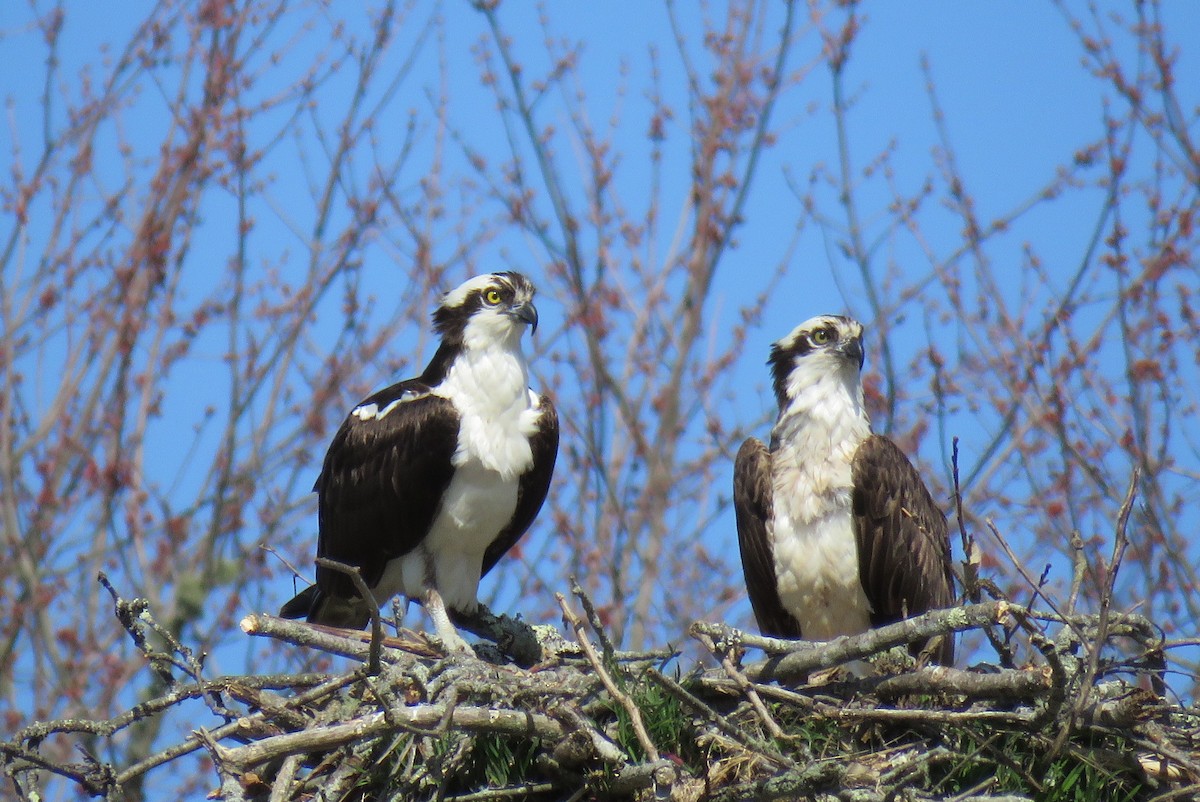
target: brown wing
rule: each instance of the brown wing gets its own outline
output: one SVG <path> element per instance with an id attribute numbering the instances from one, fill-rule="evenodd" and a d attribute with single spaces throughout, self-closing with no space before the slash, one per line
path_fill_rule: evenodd
<path id="1" fill-rule="evenodd" d="M 481 577 L 491 570 L 504 554 L 510 550 L 531 525 L 546 498 L 551 481 L 557 454 L 559 438 L 559 427 L 556 409 L 548 396 L 543 394 L 539 398 L 540 416 L 537 430 L 530 439 L 533 456 L 532 468 L 521 477 L 518 487 L 518 498 L 512 521 L 486 549 L 483 559 Z"/>
<path id="2" fill-rule="evenodd" d="M 459 418 L 451 400 L 428 394 L 428 386 L 417 380 L 409 380 L 387 388 L 362 401 L 358 407 L 372 403 L 386 414 L 364 418 L 349 414 L 331 442 L 314 489 L 318 492 L 318 555 L 358 567 L 368 587 L 376 587 L 388 561 L 411 551 L 426 536 L 454 471 L 451 461 L 457 442 Z M 300 593 L 280 610 L 283 617 L 306 617 L 312 622 L 345 627 L 364 627 L 370 613 L 347 575 L 318 566 L 315 586 Z"/>
<path id="3" fill-rule="evenodd" d="M 880 626 L 935 609 L 953 606 L 955 599 L 953 587 L 949 536 L 945 517 L 929 493 L 917 471 L 898 447 L 886 437 L 872 435 L 858 448 L 853 461 L 853 511 L 863 589 L 872 608 L 872 626 Z M 947 638 L 936 655 L 938 662 L 949 665 L 953 659 L 953 639 Z"/>
<path id="4" fill-rule="evenodd" d="M 778 593 L 773 550 L 768 528 L 772 513 L 771 456 L 766 446 L 756 438 L 748 438 L 742 445 L 735 460 L 734 499 L 739 544 L 746 585 L 756 620 L 762 633 L 771 637 L 801 638 L 800 623 L 783 608 Z"/>

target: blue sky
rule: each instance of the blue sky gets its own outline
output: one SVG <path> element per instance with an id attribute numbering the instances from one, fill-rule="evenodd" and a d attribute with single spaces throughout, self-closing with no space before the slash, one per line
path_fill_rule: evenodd
<path id="1" fill-rule="evenodd" d="M 856 103 L 850 117 L 852 150 L 859 167 L 891 145 L 896 184 L 910 192 L 936 173 L 934 150 L 938 144 L 920 64 L 927 57 L 957 158 L 984 221 L 1006 213 L 1036 193 L 1097 129 L 1106 90 L 1081 67 L 1079 49 L 1060 10 L 1050 3 L 866 3 L 864 29 L 855 46 L 846 86 Z M 736 249 L 727 256 L 710 312 L 714 332 L 728 326 L 779 263 L 803 215 L 787 176 L 803 181 L 813 166 L 836 161 L 836 142 L 829 113 L 829 76 L 820 65 L 774 112 L 782 135 L 761 164 Z M 634 166 L 645 155 L 646 79 L 649 43 L 659 41 L 665 86 L 678 85 L 680 77 L 661 8 L 625 0 L 612 3 L 565 2 L 552 7 L 552 28 L 566 38 L 583 40 L 580 83 L 587 90 L 589 115 L 598 127 L 617 116 L 616 140 Z M 747 425 L 774 413 L 764 364 L 769 345 L 811 314 L 846 311 L 869 319 L 869 308 L 855 270 L 815 225 L 804 223 L 786 273 L 734 374 L 740 387 L 734 414 Z M 426 37 L 414 73 L 403 83 L 385 118 L 401 133 L 411 110 L 425 117 L 438 90 L 437 58 L 446 59 L 451 123 L 475 147 L 499 161 L 496 131 L 476 122 L 493 99 L 480 85 L 471 47 L 485 31 L 481 18 L 464 1 L 440 4 L 446 23 L 426 34 L 431 7 L 419 4 L 399 34 L 402 43 Z M 1014 280 L 1004 287 L 1011 303 L 1062 291 L 1092 230 L 1103 198 L 1099 191 L 1084 192 L 1027 216 L 989 251 L 997 263 L 1011 262 Z M 9 67 L 0 74 L 0 93 L 9 103 L 0 135 L 0 172 L 6 174 L 14 135 L 22 142 L 27 160 L 36 152 L 42 50 L 24 4 L 0 7 L 0 51 Z M 260 223 L 282 243 L 278 251 L 262 255 L 262 264 L 286 272 L 302 266 L 304 244 L 289 224 L 307 232 L 312 215 L 304 175 L 290 168 L 282 147 L 273 183 L 257 201 Z M 83 66 L 96 58 L 98 41 L 121 42 L 151 4 L 69 4 L 59 81 L 70 89 Z M 1165 5 L 1168 27 L 1185 48 L 1178 69 L 1183 97 L 1195 107 L 1200 87 L 1196 50 L 1183 41 L 1183 32 L 1200 31 L 1200 4 L 1176 0 Z M 219 343 L 211 343 L 212 376 L 199 369 L 172 388 L 172 402 L 184 420 L 220 399 Z M 481 269 L 518 268 L 537 276 L 541 253 L 515 234 L 487 243 L 473 258 Z M 534 12 L 510 0 L 502 14 L 531 75 L 546 63 Z M 384 244 L 375 244 L 362 274 L 380 299 L 376 315 L 388 315 L 388 294 L 406 265 Z M 155 142 L 168 123 L 150 86 L 129 116 L 133 141 Z M 673 222 L 685 200 L 688 153 L 667 151 L 663 220 Z M 231 213 L 231 198 L 216 196 L 203 207 L 214 239 L 196 244 L 193 260 L 229 258 L 219 236 Z M 877 269 L 924 276 L 930 267 L 911 242 L 899 238 L 877 255 Z M 935 253 L 943 254 L 959 243 L 957 218 L 932 209 L 925 221 Z M 1033 289 L 1018 278 L 1024 244 L 1033 243 L 1058 287 Z M 432 154 L 433 130 L 418 125 L 416 155 L 398 182 L 400 193 L 415 186 Z M 880 181 L 867 181 L 861 189 L 868 231 L 878 231 L 889 198 Z M 391 351 L 411 364 L 424 362 L 432 350 L 413 328 L 392 342 Z M 896 346 L 906 357 L 926 344 L 925 320 L 907 320 L 898 329 Z M 166 442 L 152 460 L 161 473 L 189 481 L 176 444 Z M 635 207 L 646 194 L 646 174 L 633 167 L 618 174 L 621 192 Z M 987 434 L 965 416 L 952 434 L 964 439 L 964 464 Z M 804 32 L 789 68 L 802 69 L 819 47 L 815 33 Z M 545 329 L 552 330 L 563 315 L 554 298 L 543 293 L 538 301 Z M 931 464 L 944 466 L 949 442 L 928 438 L 921 455 Z M 288 53 L 298 72 L 311 61 L 313 41 L 301 37 L 302 46 Z M 685 146 L 686 109 L 677 101 L 672 142 Z M 363 382 L 377 386 L 392 378 L 382 366 L 364 366 Z M 567 122 L 560 103 L 547 99 L 547 121 Z M 951 325 L 936 332 L 950 342 L 965 336 Z M 192 292 L 201 295 L 205 274 L 193 270 Z M 714 549 L 736 560 L 730 537 Z M 290 585 L 264 600 L 269 607 L 286 597 Z M 316 111 L 335 120 L 338 108 Z M 312 342 L 324 338 L 319 321 Z M 832 191 L 820 195 L 832 207 Z"/>

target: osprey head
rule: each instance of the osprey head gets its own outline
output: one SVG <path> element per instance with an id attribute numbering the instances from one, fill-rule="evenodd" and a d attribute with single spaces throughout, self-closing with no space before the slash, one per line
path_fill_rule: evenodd
<path id="1" fill-rule="evenodd" d="M 445 294 L 433 315 L 434 329 L 447 341 L 458 341 L 469 349 L 500 341 L 516 347 L 526 326 L 536 331 L 539 315 L 532 301 L 535 291 L 533 284 L 522 274 L 514 272 L 501 272 L 473 277 Z"/>
<path id="2" fill-rule="evenodd" d="M 865 358 L 862 341 L 863 327 L 859 322 L 849 317 L 834 315 L 821 315 L 803 322 L 785 337 L 773 344 L 768 363 L 771 367 L 775 392 L 782 409 L 804 389 L 832 378 L 839 378 L 849 384 L 858 385 L 860 372 Z"/>

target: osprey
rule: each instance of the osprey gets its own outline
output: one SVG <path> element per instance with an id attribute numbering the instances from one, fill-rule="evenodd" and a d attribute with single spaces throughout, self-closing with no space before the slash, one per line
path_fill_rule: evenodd
<path id="1" fill-rule="evenodd" d="M 378 605 L 398 594 L 422 601 L 447 649 L 471 651 L 449 620 L 447 609 L 470 615 L 476 611 L 478 582 L 528 529 L 547 495 L 558 447 L 558 418 L 551 400 L 529 389 L 529 370 L 520 342 L 526 327 L 536 330 L 538 320 L 532 283 L 520 273 L 504 272 L 474 277 L 443 296 L 431 319 L 442 342 L 422 374 L 374 393 L 352 409 L 331 442 L 314 489 L 318 496 L 318 556 L 357 566 Z M 315 583 L 283 606 L 280 615 L 338 627 L 363 628 L 374 610 L 355 590 L 351 576 L 318 566 Z"/>
<path id="2" fill-rule="evenodd" d="M 856 633 L 954 603 L 948 533 L 945 519 L 909 460 L 891 440 L 871 432 L 860 375 L 864 359 L 861 323 L 843 316 L 818 316 L 803 323 L 772 347 L 769 363 L 779 410 L 769 449 L 755 437 L 745 440 L 735 460 L 734 499 L 741 557 L 752 608 L 762 633 L 778 637 L 823 640 Z M 953 640 L 948 636 L 935 648 L 934 659 L 946 665 L 953 661 Z"/>

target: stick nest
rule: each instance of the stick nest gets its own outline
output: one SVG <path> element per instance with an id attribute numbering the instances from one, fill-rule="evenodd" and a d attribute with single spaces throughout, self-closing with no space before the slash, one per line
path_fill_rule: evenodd
<path id="1" fill-rule="evenodd" d="M 1168 700 L 1161 637 L 1153 624 L 1133 614 L 1064 615 L 1044 613 L 1001 599 L 931 613 L 854 637 L 818 644 L 758 637 L 720 624 L 697 622 L 688 633 L 707 657 L 686 673 L 676 652 L 616 652 L 581 590 L 572 599 L 558 597 L 569 639 L 554 629 L 486 615 L 465 624 L 499 642 L 470 654 L 442 655 L 436 644 L 414 636 L 357 635 L 262 615 L 248 616 L 241 625 L 247 634 L 351 658 L 344 672 L 208 678 L 191 652 L 158 627 L 143 602 L 113 595 L 117 616 L 145 655 L 157 694 L 114 719 L 49 721 L 26 727 L 0 746 L 0 758 L 19 798 L 43 799 L 49 783 L 67 780 L 84 793 L 111 800 L 154 798 L 156 772 L 208 777 L 209 798 L 224 800 L 441 800 L 576 799 L 737 800 L 965 800 L 1188 799 L 1200 792 L 1200 714 Z M 214 722 L 125 766 L 98 758 L 129 728 L 197 700 L 206 706 Z M 996 662 L 965 669 L 924 665 L 908 656 L 903 644 L 963 632 L 981 633 L 997 654 Z M 83 759 L 68 763 L 56 757 L 65 738 Z"/>

